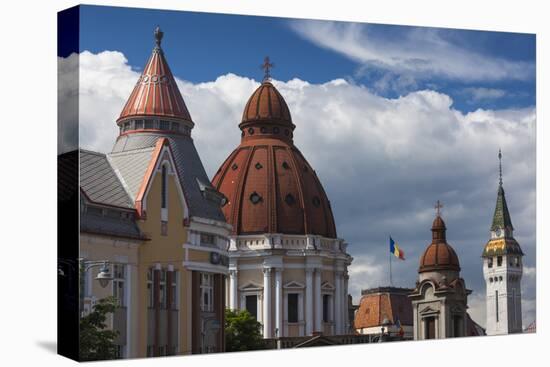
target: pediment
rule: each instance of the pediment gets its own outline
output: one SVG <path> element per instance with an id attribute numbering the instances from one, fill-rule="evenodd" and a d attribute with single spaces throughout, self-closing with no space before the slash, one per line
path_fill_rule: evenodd
<path id="1" fill-rule="evenodd" d="M 336 288 L 329 282 L 326 282 L 322 283 L 322 287 L 321 285 L 322 290 L 328 290 L 332 291 Z"/>
<path id="2" fill-rule="evenodd" d="M 434 308 L 431 306 L 427 306 L 421 310 L 420 313 L 422 315 L 438 314 L 440 312 L 439 310 Z"/>
<path id="3" fill-rule="evenodd" d="M 288 289 L 301 289 L 305 288 L 305 285 L 302 283 L 295 281 L 291 281 L 285 284 L 284 284 L 283 288 Z"/>
<path id="4" fill-rule="evenodd" d="M 259 284 L 252 282 L 250 282 L 238 288 L 240 289 L 238 290 L 245 291 L 253 291 L 262 290 L 263 288 L 263 286 Z"/>

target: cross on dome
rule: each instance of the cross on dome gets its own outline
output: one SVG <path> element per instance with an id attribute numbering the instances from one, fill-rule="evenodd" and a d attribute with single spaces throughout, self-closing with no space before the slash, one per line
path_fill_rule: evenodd
<path id="1" fill-rule="evenodd" d="M 264 76 L 263 80 L 265 81 L 269 81 L 271 78 L 270 71 L 274 66 L 274 64 L 270 62 L 270 60 L 269 56 L 265 56 L 263 64 L 260 66 L 264 71 Z"/>
<path id="2" fill-rule="evenodd" d="M 440 211 L 443 206 L 443 205 L 438 199 L 437 202 L 434 208 L 436 209 L 437 216 L 440 216 Z"/>

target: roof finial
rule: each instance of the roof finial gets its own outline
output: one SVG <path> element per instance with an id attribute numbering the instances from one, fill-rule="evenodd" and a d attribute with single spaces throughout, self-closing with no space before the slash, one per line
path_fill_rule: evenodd
<path id="1" fill-rule="evenodd" d="M 160 48 L 162 39 L 164 34 L 161 30 L 158 24 L 154 31 L 154 35 L 156 44 L 156 47 Z"/>
<path id="2" fill-rule="evenodd" d="M 438 199 L 437 202 L 435 206 L 437 216 L 439 217 L 440 215 L 440 210 L 443 206 L 443 205 Z"/>
<path id="3" fill-rule="evenodd" d="M 502 155 L 501 150 L 499 147 L 499 152 L 498 156 L 499 160 L 499 184 L 501 187 L 503 183 L 502 180 Z"/>
<path id="4" fill-rule="evenodd" d="M 265 71 L 263 81 L 268 81 L 271 79 L 270 70 L 270 69 L 274 67 L 274 63 L 270 63 L 269 55 L 264 58 L 264 62 L 260 67 Z"/>

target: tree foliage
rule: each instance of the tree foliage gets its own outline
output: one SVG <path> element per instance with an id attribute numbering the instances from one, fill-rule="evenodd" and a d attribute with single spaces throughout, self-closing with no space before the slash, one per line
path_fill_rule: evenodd
<path id="1" fill-rule="evenodd" d="M 108 313 L 113 313 L 117 307 L 117 300 L 113 297 L 107 297 L 98 301 L 91 312 L 80 319 L 79 344 L 79 355 L 81 361 L 88 361 L 114 359 L 116 358 L 116 350 L 115 339 L 118 335 L 118 331 L 107 329 L 106 321 Z"/>
<path id="2" fill-rule="evenodd" d="M 235 310 L 225 309 L 225 334 L 226 346 L 225 348 L 227 352 L 236 351 L 246 351 L 264 349 L 266 348 L 261 332 L 261 324 L 246 310 Z"/>

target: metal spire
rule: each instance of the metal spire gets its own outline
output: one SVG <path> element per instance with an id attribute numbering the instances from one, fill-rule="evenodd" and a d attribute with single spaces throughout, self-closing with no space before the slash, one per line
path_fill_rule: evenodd
<path id="1" fill-rule="evenodd" d="M 265 56 L 263 64 L 260 66 L 264 71 L 264 76 L 263 81 L 269 81 L 271 78 L 270 71 L 274 66 L 274 64 L 270 62 L 269 56 Z"/>
<path id="2" fill-rule="evenodd" d="M 498 156 L 499 160 L 499 184 L 501 187 L 503 183 L 502 178 L 502 155 L 501 150 L 499 147 L 499 152 Z"/>
<path id="3" fill-rule="evenodd" d="M 158 24 L 154 31 L 154 36 L 157 49 L 158 48 L 160 48 L 162 39 L 164 34 L 161 30 Z"/>

